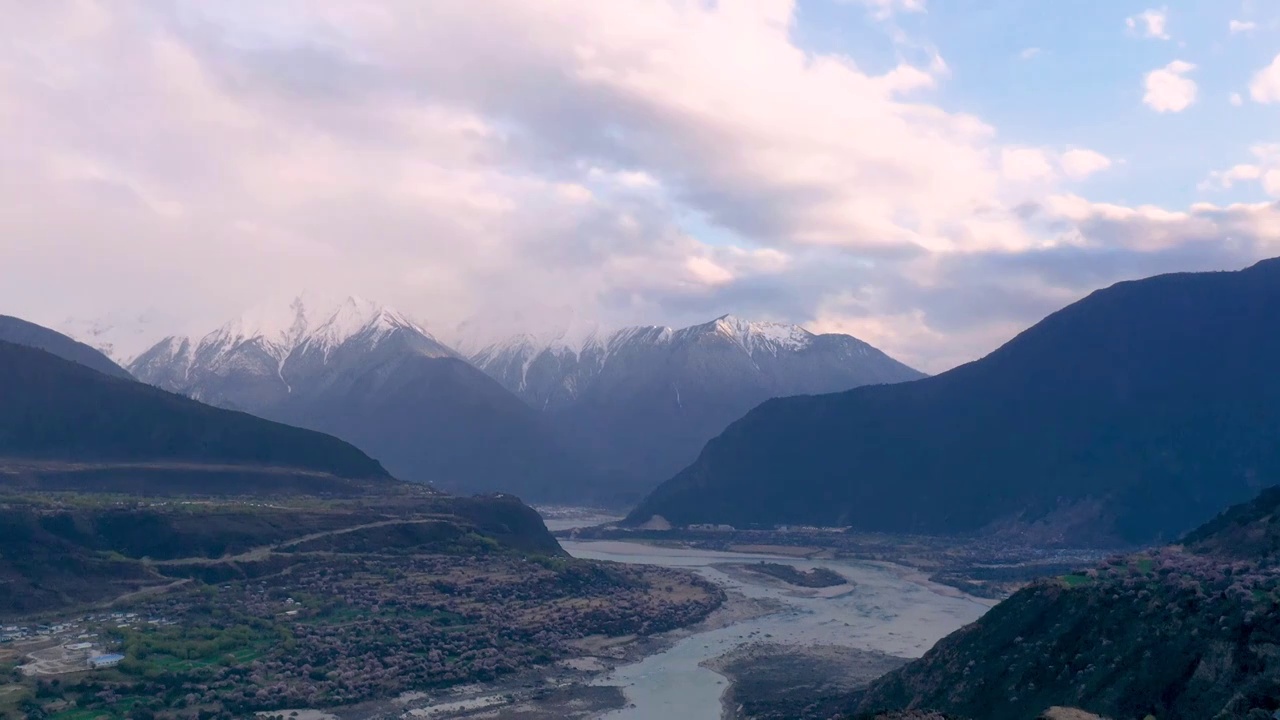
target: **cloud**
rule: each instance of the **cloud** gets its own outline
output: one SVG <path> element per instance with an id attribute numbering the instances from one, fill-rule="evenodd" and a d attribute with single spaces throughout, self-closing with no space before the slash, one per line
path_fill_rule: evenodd
<path id="1" fill-rule="evenodd" d="M 1034 58 L 1041 54 L 1041 48 L 1035 47 L 1028 47 L 1020 52 L 1019 57 L 1024 60 L 1029 60 Z"/>
<path id="2" fill-rule="evenodd" d="M 1229 32 L 1232 34 L 1251 32 L 1256 29 L 1257 25 L 1255 22 L 1249 21 L 1241 21 L 1233 19 L 1229 23 Z"/>
<path id="3" fill-rule="evenodd" d="M 1255 74 L 1250 84 L 1250 95 L 1256 103 L 1268 104 L 1280 102 L 1280 54 L 1278 54 L 1269 65 Z"/>
<path id="4" fill-rule="evenodd" d="M 709 259 L 704 257 L 688 257 L 685 263 L 686 268 L 694 280 L 705 285 L 714 286 L 727 284 L 734 279 L 734 273 Z"/>
<path id="5" fill-rule="evenodd" d="M 1111 160 L 1065 136 L 1041 147 L 1011 142 L 980 117 L 945 107 L 933 94 L 949 80 L 945 61 L 936 54 L 874 70 L 844 55 L 808 51 L 796 45 L 795 5 L 788 0 L 487 2 L 265 3 L 176 1 L 141 4 L 83 1 L 11 4 L 0 15 L 16 42 L 0 45 L 0 136 L 14 138 L 0 166 L 0 193 L 10 201 L 0 220 L 0 308 L 44 322 L 162 306 L 189 330 L 208 328 L 268 295 L 312 286 L 379 298 L 422 318 L 445 336 L 470 319 L 519 317 L 484 327 L 501 333 L 562 320 L 567 308 L 605 325 L 697 322 L 724 312 L 861 331 L 889 352 L 933 372 L 982 354 L 1040 316 L 1104 284 L 1160 270 L 1234 267 L 1279 250 L 1273 206 L 1233 206 L 1179 210 L 1101 204 L 1067 193 L 1073 182 L 1104 170 Z M 921 10 L 924 3 L 874 3 L 872 10 Z"/>
<path id="6" fill-rule="evenodd" d="M 1142 101 L 1155 111 L 1163 113 L 1177 113 L 1186 109 L 1196 101 L 1197 87 L 1195 81 L 1184 76 L 1196 68 L 1194 64 L 1179 60 L 1175 60 L 1164 67 L 1150 72 L 1145 77 L 1145 93 Z"/>
<path id="7" fill-rule="evenodd" d="M 890 17 L 897 12 L 926 12 L 926 0 L 838 0 L 842 2 L 861 4 L 867 6 L 875 17 L 882 19 Z"/>
<path id="8" fill-rule="evenodd" d="M 928 371 L 939 371 L 981 356 L 1039 319 L 1103 286 L 1162 273 L 1235 269 L 1280 252 L 1280 207 L 1275 204 L 1198 205 L 1189 210 L 1174 212 L 1151 206 L 1130 208 L 1064 195 L 1027 209 L 1028 214 L 1057 228 L 1058 242 L 1029 251 L 934 255 L 906 260 L 895 274 L 880 269 L 883 280 L 865 283 L 855 271 L 846 270 L 850 289 L 823 296 L 813 325 L 828 331 L 850 332 L 880 346 L 892 348 L 897 356 Z"/>
<path id="9" fill-rule="evenodd" d="M 1148 9 L 1139 14 L 1126 19 L 1126 27 L 1132 32 L 1141 32 L 1144 37 L 1165 40 L 1169 40 L 1170 36 L 1166 30 L 1168 15 L 1167 8 Z"/>
<path id="10" fill-rule="evenodd" d="M 1016 182 L 1031 182 L 1052 180 L 1055 176 L 1055 170 L 1046 151 L 1034 148 L 1007 147 L 1002 150 L 1002 171 L 1005 177 Z"/>
<path id="11" fill-rule="evenodd" d="M 1009 146 L 1001 150 L 1001 171 L 1005 178 L 1016 183 L 1047 183 L 1065 177 L 1071 180 L 1082 180 L 1111 166 L 1112 161 L 1103 154 L 1087 149 L 1075 148 L 1060 152 L 1044 148 Z"/>
<path id="12" fill-rule="evenodd" d="M 1280 143 L 1263 143 L 1250 147 L 1250 152 L 1254 157 L 1254 162 L 1238 164 L 1226 170 L 1213 172 L 1200 186 L 1201 190 L 1214 189 L 1230 189 L 1240 182 L 1258 182 L 1262 190 L 1272 197 L 1280 200 Z"/>
<path id="13" fill-rule="evenodd" d="M 1112 161 L 1104 155 L 1095 151 L 1086 149 L 1071 149 L 1061 154 L 1060 163 L 1067 176 L 1073 179 L 1083 179 L 1097 172 L 1107 169 L 1112 165 Z"/>
<path id="14" fill-rule="evenodd" d="M 1229 103 L 1233 106 L 1238 107 L 1242 106 L 1244 102 L 1243 98 L 1240 93 L 1233 92 L 1229 96 Z"/>

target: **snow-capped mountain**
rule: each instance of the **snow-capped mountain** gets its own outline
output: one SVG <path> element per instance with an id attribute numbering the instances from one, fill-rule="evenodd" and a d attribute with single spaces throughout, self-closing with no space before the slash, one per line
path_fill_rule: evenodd
<path id="1" fill-rule="evenodd" d="M 175 336 L 166 338 L 136 358 L 128 368 L 140 380 L 214 404 L 250 411 L 282 401 L 313 378 L 308 375 L 322 369 L 335 353 L 346 346 L 347 354 L 373 352 L 382 343 L 399 334 L 411 339 L 414 350 L 427 357 L 457 357 L 455 353 L 431 337 L 422 327 L 398 311 L 353 295 L 334 305 L 321 305 L 302 295 L 285 304 L 264 304 L 246 312 L 199 339 Z"/>
<path id="2" fill-rule="evenodd" d="M 706 443 L 760 402 L 780 396 L 841 391 L 861 385 L 914 379 L 922 376 L 853 336 L 814 334 L 794 325 L 747 321 L 730 316 L 682 329 L 643 325 L 610 332 L 576 319 L 554 332 L 521 335 L 464 356 L 438 340 L 405 313 L 355 297 L 326 303 L 310 295 L 262 305 L 202 336 L 165 338 L 128 365 L 138 379 L 207 402 L 334 434 L 362 448 L 400 477 L 467 491 L 502 490 L 540 501 L 593 501 L 621 503 L 637 498 L 693 461 Z"/>
<path id="3" fill-rule="evenodd" d="M 375 456 L 395 475 L 463 491 L 505 491 L 552 500 L 557 482 L 574 495 L 582 490 L 583 471 L 559 446 L 543 418 L 400 311 L 352 296 L 329 305 L 303 296 L 288 302 L 268 304 L 249 311 L 200 338 L 168 337 L 140 355 L 128 368 L 139 380 L 210 403 L 337 435 Z"/>
<path id="4" fill-rule="evenodd" d="M 811 333 L 802 327 L 722 316 L 710 322 L 681 329 L 642 325 L 613 332 L 584 333 L 572 340 L 544 340 L 526 334 L 473 353 L 471 361 L 534 408 L 546 412 L 563 437 L 588 454 L 624 495 L 646 491 L 692 462 L 704 444 L 753 407 L 773 397 L 843 391 L 860 385 L 900 382 L 923 376 L 868 344 L 848 335 Z"/>

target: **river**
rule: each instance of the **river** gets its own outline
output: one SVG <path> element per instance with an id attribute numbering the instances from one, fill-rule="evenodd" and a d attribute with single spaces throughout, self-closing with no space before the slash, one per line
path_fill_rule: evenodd
<path id="1" fill-rule="evenodd" d="M 980 617 L 988 608 L 989 603 L 931 583 L 907 569 L 890 565 L 840 560 L 799 560 L 787 557 L 662 547 L 617 541 L 560 541 L 564 549 L 577 558 L 688 568 L 734 593 L 777 601 L 782 609 L 776 613 L 687 637 L 665 651 L 633 664 L 620 667 L 596 682 L 622 687 L 632 706 L 604 716 L 610 720 L 648 720 L 657 719 L 718 720 L 721 716 L 720 697 L 726 687 L 726 679 L 699 664 L 747 644 L 763 641 L 802 645 L 838 645 L 912 658 L 920 656 L 940 638 Z M 794 589 L 743 573 L 727 574 L 713 565 L 757 562 L 761 560 L 789 564 L 803 570 L 822 566 L 845 576 L 853 584 L 816 591 Z"/>

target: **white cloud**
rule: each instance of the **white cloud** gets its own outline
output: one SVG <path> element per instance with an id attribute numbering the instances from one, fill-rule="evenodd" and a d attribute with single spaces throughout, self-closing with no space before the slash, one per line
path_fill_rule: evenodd
<path id="1" fill-rule="evenodd" d="M 596 181 L 608 183 L 633 190 L 658 188 L 660 184 L 656 178 L 642 170 L 608 170 L 597 167 L 590 167 L 587 173 L 587 177 Z"/>
<path id="2" fill-rule="evenodd" d="M 699 283 L 712 286 L 723 285 L 732 281 L 734 277 L 732 272 L 707 258 L 695 256 L 687 258 L 685 266 L 692 278 Z"/>
<path id="3" fill-rule="evenodd" d="M 1112 164 L 1111 159 L 1100 153 L 1087 149 L 1072 149 L 1063 153 L 1060 158 L 1060 163 L 1067 176 L 1073 179 L 1083 179 L 1095 173 L 1109 168 Z"/>
<path id="4" fill-rule="evenodd" d="M 1170 36 L 1166 30 L 1168 15 L 1167 8 L 1148 9 L 1139 14 L 1126 19 L 1126 27 L 1132 32 L 1141 32 L 1144 37 L 1165 40 L 1169 40 Z"/>
<path id="5" fill-rule="evenodd" d="M 1019 55 L 1021 59 L 1026 60 L 1032 59 L 1041 54 L 1042 50 L 1037 47 L 1028 47 L 1021 51 Z"/>
<path id="6" fill-rule="evenodd" d="M 1245 181 L 1258 180 L 1261 176 L 1260 166 L 1247 164 L 1240 164 L 1224 171 L 1215 171 L 1210 175 L 1210 179 L 1200 185 L 1201 189 L 1219 188 L 1230 189 L 1237 181 Z"/>
<path id="7" fill-rule="evenodd" d="M 1240 93 L 1233 92 L 1229 96 L 1229 103 L 1233 106 L 1238 107 L 1242 106 L 1244 102 L 1243 98 Z"/>
<path id="8" fill-rule="evenodd" d="M 1045 183 L 1058 179 L 1062 176 L 1072 180 L 1080 180 L 1110 167 L 1113 162 L 1105 155 L 1089 149 L 1073 148 L 1060 153 L 1050 149 L 1042 148 L 1009 146 L 1001 150 L 1001 169 L 1004 176 L 1011 181 L 1018 183 Z"/>
<path id="9" fill-rule="evenodd" d="M 1153 205 L 1129 207 L 1106 203 L 1091 202 L 1077 196 L 1065 195 L 1050 198 L 1044 207 L 1050 215 L 1073 223 L 1079 233 L 1076 239 L 1081 246 L 1152 253 L 1222 242 L 1234 236 L 1236 241 L 1257 244 L 1255 251 L 1267 256 L 1280 250 L 1280 208 L 1275 203 L 1237 204 L 1222 206 L 1206 203 L 1197 204 L 1185 211 L 1172 211 Z"/>
<path id="10" fill-rule="evenodd" d="M 1052 180 L 1055 176 L 1055 171 L 1047 153 L 1041 149 L 1033 148 L 1008 147 L 1002 150 L 1001 161 L 1002 171 L 1005 177 L 1015 182 L 1036 182 Z"/>
<path id="11" fill-rule="evenodd" d="M 1280 143 L 1263 143 L 1250 147 L 1250 152 L 1254 157 L 1254 162 L 1238 164 L 1226 170 L 1212 172 L 1207 180 L 1200 184 L 1200 189 L 1230 189 L 1240 182 L 1258 182 L 1260 186 L 1269 196 L 1280 199 Z"/>
<path id="12" fill-rule="evenodd" d="M 1258 26 L 1254 21 L 1241 21 L 1233 19 L 1229 23 L 1229 32 L 1232 34 L 1251 32 Z"/>
<path id="13" fill-rule="evenodd" d="M 884 19 L 891 16 L 896 12 L 924 12 L 926 8 L 926 0 L 839 0 L 843 2 L 857 3 L 867 6 L 877 18 Z"/>
<path id="14" fill-rule="evenodd" d="M 1276 249 L 1272 210 L 1253 208 L 1177 211 L 1104 205 L 1064 195 L 1063 185 L 1106 169 L 1107 157 L 1065 145 L 1012 145 L 980 118 L 939 106 L 930 91 L 947 80 L 946 63 L 932 52 L 883 72 L 871 72 L 844 55 L 807 52 L 795 44 L 795 6 L 790 0 L 485 2 L 258 3 L 251 0 L 163 5 L 84 1 L 6 4 L 0 20 L 17 41 L 0 45 L 0 137 L 24 139 L 6 147 L 0 189 L 10 208 L 0 218 L 0 308 L 44 321 L 162 305 L 197 327 L 210 326 L 276 290 L 318 286 L 384 299 L 445 329 L 473 317 L 520 314 L 527 322 L 572 307 L 604 324 L 693 322 L 727 311 L 864 330 L 888 350 L 933 371 L 984 352 L 1015 329 L 1107 282 L 1169 269 L 1221 267 Z M 922 10 L 924 3 L 882 2 L 873 9 Z M 1242 243 L 1236 250 L 1220 241 L 1227 231 Z"/>
<path id="15" fill-rule="evenodd" d="M 1167 112 L 1176 113 L 1186 109 L 1195 102 L 1197 94 L 1197 84 L 1185 75 L 1197 67 L 1193 64 L 1179 60 L 1175 60 L 1164 67 L 1150 72 L 1145 77 L 1145 93 L 1143 99 L 1144 103 L 1154 110 L 1163 113 Z"/>
<path id="16" fill-rule="evenodd" d="M 1269 65 L 1256 73 L 1253 78 L 1250 85 L 1250 95 L 1255 102 L 1268 104 L 1280 102 L 1280 54 L 1278 54 Z"/>

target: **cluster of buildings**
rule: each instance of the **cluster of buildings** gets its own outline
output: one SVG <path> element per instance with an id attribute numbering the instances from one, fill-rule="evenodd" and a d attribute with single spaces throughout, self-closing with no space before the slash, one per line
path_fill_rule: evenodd
<path id="1" fill-rule="evenodd" d="M 157 625 L 172 625 L 172 621 L 154 617 L 143 617 L 131 612 L 94 613 L 64 622 L 29 625 L 14 625 L 0 626 L 0 644 L 14 644 L 29 662 L 18 669 L 29 675 L 49 675 L 113 667 L 125 659 L 120 653 L 107 652 L 97 643 L 98 631 L 110 633 L 113 629 L 136 627 L 146 624 Z"/>
<path id="2" fill-rule="evenodd" d="M 74 622 L 65 622 L 52 624 L 40 624 L 31 626 L 13 625 L 0 627 L 0 643 L 7 643 L 67 636 L 81 631 L 81 624 Z M 82 637 L 89 637 L 89 634 L 82 633 Z"/>
<path id="3" fill-rule="evenodd" d="M 124 659 L 124 655 L 113 653 L 91 656 L 88 660 L 88 666 L 92 669 L 97 669 L 111 667 L 115 666 Z"/>
<path id="4" fill-rule="evenodd" d="M 124 659 L 124 655 L 116 653 L 103 653 L 96 650 L 91 642 L 79 642 L 62 646 L 69 653 L 87 653 L 86 661 L 89 668 L 94 669 L 113 667 Z"/>

